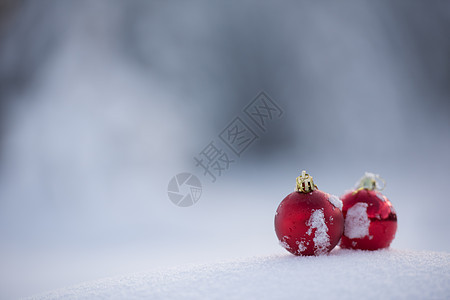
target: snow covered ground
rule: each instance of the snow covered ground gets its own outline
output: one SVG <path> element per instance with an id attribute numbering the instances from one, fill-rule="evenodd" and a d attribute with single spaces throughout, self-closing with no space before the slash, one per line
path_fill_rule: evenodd
<path id="1" fill-rule="evenodd" d="M 318 257 L 297 257 L 289 254 L 254 258 L 221 263 L 192 266 L 109 278 L 85 283 L 36 296 L 29 299 L 203 299 L 450 299 L 450 253 L 399 250 L 357 251 L 334 249 L 330 255 Z"/>

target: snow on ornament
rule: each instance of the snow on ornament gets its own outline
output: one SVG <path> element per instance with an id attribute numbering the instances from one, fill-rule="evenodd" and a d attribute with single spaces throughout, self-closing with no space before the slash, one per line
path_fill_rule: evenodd
<path id="1" fill-rule="evenodd" d="M 302 175 L 296 178 L 296 191 L 286 196 L 283 201 L 279 205 L 275 215 L 275 231 L 281 245 L 288 251 L 295 255 L 321 255 L 329 253 L 338 243 L 343 233 L 344 227 L 344 218 L 341 210 L 342 206 L 341 200 L 335 196 L 331 195 L 319 190 L 312 180 L 314 179 L 303 170 Z"/>
<path id="2" fill-rule="evenodd" d="M 354 189 L 341 197 L 343 204 L 343 212 L 345 220 L 344 231 L 340 244 L 342 248 L 358 249 L 365 250 L 375 250 L 389 247 L 395 236 L 397 225 L 397 216 L 393 207 L 389 200 L 380 192 L 385 186 L 384 180 L 378 175 L 366 172 Z"/>

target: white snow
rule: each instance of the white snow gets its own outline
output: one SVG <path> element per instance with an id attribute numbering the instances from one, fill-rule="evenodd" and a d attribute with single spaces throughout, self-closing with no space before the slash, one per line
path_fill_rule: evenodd
<path id="1" fill-rule="evenodd" d="M 358 238 L 362 238 L 368 235 L 369 231 L 370 221 L 367 215 L 367 210 L 368 204 L 359 202 L 354 205 L 348 209 L 347 214 L 345 220 L 344 231 L 344 235 L 351 239 Z"/>
<path id="2" fill-rule="evenodd" d="M 312 229 L 316 229 L 314 235 L 313 242 L 314 240 L 315 255 L 322 255 L 327 253 L 327 249 L 330 245 L 330 238 L 328 234 L 328 228 L 325 223 L 325 219 L 324 214 L 322 209 L 314 210 L 313 211 L 310 218 L 307 223 L 307 226 L 310 226 L 307 232 L 308 235 L 311 235 Z"/>
<path id="3" fill-rule="evenodd" d="M 336 196 L 334 195 L 330 195 L 328 199 L 329 202 L 335 207 L 340 209 L 341 210 L 342 210 L 343 204 L 341 200 Z"/>
<path id="4" fill-rule="evenodd" d="M 399 299 L 450 299 L 450 254 L 446 253 L 402 250 L 358 251 L 335 249 L 328 256 L 312 257 L 297 257 L 290 254 L 258 257 L 230 262 L 176 268 L 103 279 L 53 291 L 29 299 L 197 299 Z"/>
<path id="5" fill-rule="evenodd" d="M 296 242 L 298 245 L 298 253 L 301 253 L 307 249 L 306 245 L 305 247 L 305 242 L 303 241 L 298 241 Z"/>
<path id="6" fill-rule="evenodd" d="M 286 249 L 290 249 L 290 247 L 288 243 L 285 241 L 290 238 L 287 236 L 283 236 L 282 240 L 280 241 L 280 245 Z"/>

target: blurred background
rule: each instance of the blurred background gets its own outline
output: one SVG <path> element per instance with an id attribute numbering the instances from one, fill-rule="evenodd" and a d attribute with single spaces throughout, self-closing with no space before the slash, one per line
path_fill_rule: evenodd
<path id="1" fill-rule="evenodd" d="M 366 170 L 379 174 L 388 182 L 384 192 L 397 210 L 399 226 L 392 248 L 443 251 L 450 251 L 448 186 L 450 178 L 450 1 L 303 1 L 299 2 L 223 1 L 2 1 L 0 9 L 0 298 L 20 297 L 103 277 L 193 263 L 205 263 L 242 257 L 288 253 L 278 245 L 273 226 L 274 213 L 281 200 L 294 189 L 295 179 L 303 168 L 310 173 L 321 190 L 339 195 L 350 189 Z M 225 128 L 262 89 L 285 111 L 282 117 L 270 123 L 266 132 L 256 130 L 260 138 L 239 157 L 229 155 L 237 161 L 213 183 L 195 164 L 194 157 Z M 202 181 L 203 191 L 199 202 L 188 208 L 177 207 L 167 198 L 168 181 L 179 172 L 192 172 Z"/>

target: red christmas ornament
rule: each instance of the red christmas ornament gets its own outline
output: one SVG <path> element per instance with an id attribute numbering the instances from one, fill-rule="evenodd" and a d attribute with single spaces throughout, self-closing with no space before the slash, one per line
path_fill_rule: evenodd
<path id="1" fill-rule="evenodd" d="M 349 192 L 341 197 L 343 204 L 343 212 L 345 220 L 344 231 L 341 241 L 340 246 L 344 248 L 367 250 L 375 250 L 388 247 L 394 238 L 397 227 L 397 216 L 391 203 L 380 191 L 380 187 L 376 179 L 382 180 L 384 189 L 384 181 L 377 175 L 371 173 L 367 173 L 361 179 L 355 190 Z"/>
<path id="2" fill-rule="evenodd" d="M 296 191 L 288 195 L 280 204 L 276 212 L 275 219 L 275 228 L 276 234 L 282 246 L 288 251 L 296 255 L 319 255 L 326 254 L 332 250 L 337 244 L 342 235 L 344 228 L 344 219 L 341 211 L 342 203 L 336 196 L 330 195 L 317 189 L 313 182 L 313 178 L 303 171 L 301 176 L 297 177 L 297 182 Z"/>

